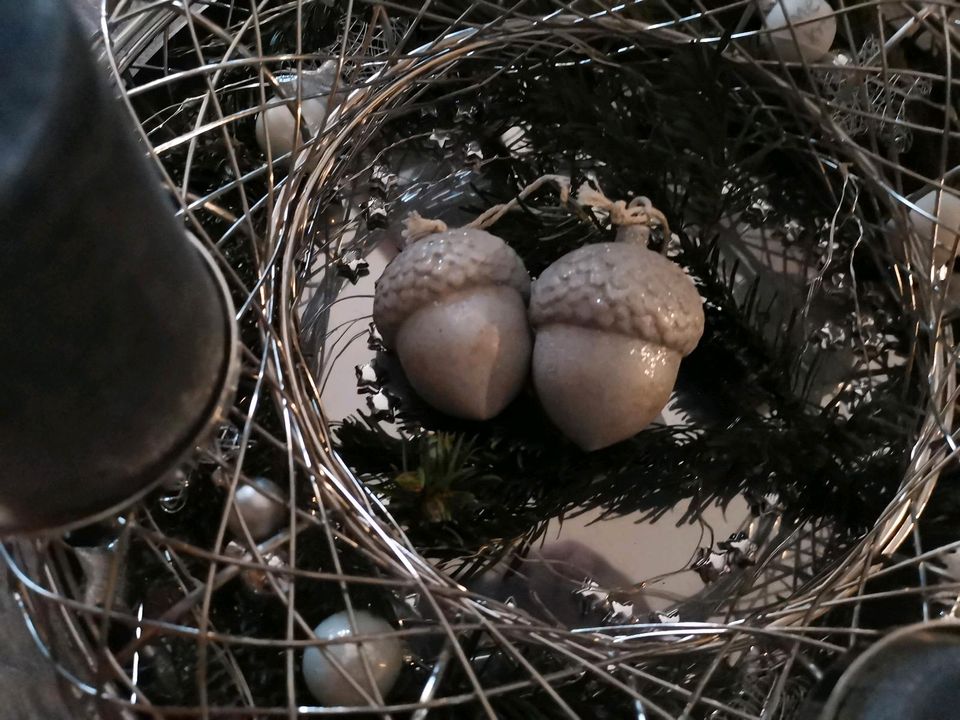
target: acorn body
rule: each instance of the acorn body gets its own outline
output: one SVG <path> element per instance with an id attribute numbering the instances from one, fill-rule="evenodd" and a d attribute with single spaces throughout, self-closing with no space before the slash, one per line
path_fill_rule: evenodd
<path id="1" fill-rule="evenodd" d="M 437 232 L 411 244 L 387 267 L 377 284 L 374 305 L 374 321 L 387 346 L 394 349 L 412 387 L 425 401 L 442 412 L 462 418 L 481 420 L 496 416 L 518 394 L 527 376 L 532 345 L 525 310 L 525 299 L 529 292 L 529 276 L 518 255 L 498 237 L 481 230 L 467 228 Z"/>
<path id="2" fill-rule="evenodd" d="M 635 338 L 607 331 L 562 324 L 552 324 L 539 329 L 533 357 L 534 381 L 542 404 L 548 415 L 564 434 L 586 450 L 598 449 L 632 436 L 656 418 L 668 401 L 676 379 L 681 357 L 678 352 Z M 556 388 L 563 388 L 563 392 L 552 392 Z"/>
<path id="3" fill-rule="evenodd" d="M 704 319 L 701 300 L 691 280 L 677 265 L 637 243 L 619 242 L 584 246 L 562 257 L 549 267 L 533 285 L 529 317 L 536 333 L 533 360 L 533 377 L 537 393 L 548 415 L 561 431 L 586 451 L 599 449 L 631 437 L 655 419 L 669 400 L 682 357 L 692 351 L 703 332 Z"/>

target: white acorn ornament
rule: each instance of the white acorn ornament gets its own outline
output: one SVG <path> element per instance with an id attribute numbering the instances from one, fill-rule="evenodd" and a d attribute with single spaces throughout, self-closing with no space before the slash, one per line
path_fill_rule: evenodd
<path id="1" fill-rule="evenodd" d="M 386 346 L 395 351 L 413 389 L 430 405 L 449 415 L 476 420 L 490 419 L 504 409 L 521 389 L 528 374 L 531 344 L 525 304 L 531 282 L 520 256 L 500 238 L 476 227 L 449 229 L 439 221 L 425 221 L 414 213 L 408 223 L 408 229 L 427 223 L 426 235 L 406 246 L 388 266 L 376 284 L 373 318 Z"/>
<path id="2" fill-rule="evenodd" d="M 675 382 L 681 358 L 693 351 L 704 330 L 703 303 L 692 281 L 679 266 L 644 246 L 642 228 L 625 225 L 619 234 L 621 241 L 586 245 L 563 256 L 547 268 L 533 284 L 529 315 L 534 328 L 533 377 L 536 391 L 548 416 L 567 437 L 589 452 L 632 437 L 654 420 L 667 404 Z M 661 215 L 651 208 L 628 208 L 622 203 L 599 202 L 595 193 L 587 203 L 610 210 L 615 223 L 633 223 L 654 219 L 665 225 Z"/>
<path id="3" fill-rule="evenodd" d="M 336 80 L 337 64 L 333 61 L 327 61 L 318 70 L 304 70 L 299 74 L 278 75 L 276 79 L 287 102 L 269 107 L 257 116 L 255 129 L 256 139 L 263 153 L 268 153 L 267 140 L 268 139 L 271 157 L 279 157 L 292 152 L 295 147 L 318 135 L 324 127 L 327 116 L 329 97 Z M 300 137 L 297 143 L 296 105 L 299 82 L 300 101 Z"/>
<path id="4" fill-rule="evenodd" d="M 801 62 L 814 63 L 822 59 L 829 53 L 836 35 L 837 23 L 833 8 L 824 0 L 775 0 L 772 6 L 766 13 L 764 19 L 764 27 L 770 32 L 765 36 L 767 41 L 772 47 L 773 53 L 785 62 Z"/>
<path id="5" fill-rule="evenodd" d="M 258 542 L 273 536 L 288 516 L 286 506 L 273 498 L 283 498 L 283 492 L 275 483 L 265 478 L 255 478 L 252 483 L 239 486 L 235 492 L 234 505 L 228 519 L 228 527 L 236 538 L 244 538 L 243 529 L 240 520 L 241 516 L 254 541 Z"/>
<path id="6" fill-rule="evenodd" d="M 395 630 L 390 624 L 374 614 L 361 610 L 353 613 L 356 623 L 352 626 L 347 612 L 339 612 L 327 618 L 313 630 L 318 640 L 331 640 L 348 638 L 354 636 L 372 636 L 372 639 L 356 643 L 343 642 L 325 645 L 322 650 L 318 647 L 309 647 L 303 652 L 302 669 L 305 682 L 312 695 L 325 706 L 359 706 L 371 704 L 364 696 L 344 675 L 349 676 L 371 699 L 386 696 L 395 683 L 403 665 L 403 649 L 400 640 L 394 636 L 380 637 Z M 334 659 L 341 669 L 337 668 L 330 658 Z M 370 682 L 371 676 L 377 692 Z"/>

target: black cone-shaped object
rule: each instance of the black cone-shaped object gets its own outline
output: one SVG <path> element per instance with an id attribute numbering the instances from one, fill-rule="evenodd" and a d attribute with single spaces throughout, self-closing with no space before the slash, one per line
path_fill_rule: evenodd
<path id="1" fill-rule="evenodd" d="M 0 51 L 5 66 L 0 74 L 0 534 L 66 526 L 106 511 L 143 492 L 176 466 L 217 414 L 229 382 L 233 357 L 233 312 L 221 278 L 203 252 L 188 239 L 124 113 L 93 58 L 86 37 L 62 0 L 0 0 Z"/>
<path id="2" fill-rule="evenodd" d="M 946 620 L 913 625 L 898 629 L 877 642 L 854 660 L 839 678 L 825 702 L 818 708 L 813 702 L 803 717 L 820 720 L 943 720 L 960 717 L 960 622 Z"/>

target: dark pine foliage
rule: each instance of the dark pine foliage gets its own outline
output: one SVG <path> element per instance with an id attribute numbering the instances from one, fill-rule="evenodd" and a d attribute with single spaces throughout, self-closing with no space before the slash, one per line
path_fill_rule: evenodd
<path id="1" fill-rule="evenodd" d="M 402 439 L 385 431 L 383 423 L 361 413 L 336 428 L 340 451 L 354 469 L 391 500 L 391 509 L 418 545 L 434 556 L 449 560 L 481 548 L 496 550 L 519 539 L 534 541 L 549 518 L 597 506 L 612 514 L 639 512 L 653 519 L 682 502 L 692 523 L 709 504 L 726 504 L 737 496 L 776 493 L 791 519 L 830 518 L 853 536 L 872 524 L 902 477 L 904 452 L 917 420 L 909 410 L 917 401 L 907 370 L 875 369 L 872 390 L 866 397 L 849 391 L 840 402 L 821 407 L 825 365 L 842 361 L 842 356 L 811 341 L 815 312 L 804 313 L 805 287 L 745 268 L 730 239 L 730 217 L 749 227 L 777 228 L 793 219 L 801 229 L 792 246 L 808 269 L 820 263 L 824 224 L 838 206 L 868 229 L 877 225 L 865 202 L 853 208 L 838 200 L 838 180 L 825 175 L 812 151 L 817 132 L 798 117 L 768 102 L 762 85 L 749 87 L 742 71 L 723 62 L 714 50 L 691 46 L 637 59 L 613 70 L 592 66 L 522 69 L 485 89 L 476 123 L 459 131 L 464 142 L 480 136 L 487 158 L 480 195 L 489 204 L 503 201 L 543 173 L 567 173 L 576 180 L 593 177 L 610 197 L 644 194 L 665 212 L 680 240 L 672 255 L 694 278 L 705 301 L 706 331 L 697 349 L 682 364 L 676 405 L 686 419 L 685 424 L 649 428 L 626 442 L 588 455 L 564 439 L 543 415 L 530 388 L 497 418 L 480 424 L 456 420 L 429 410 L 412 395 L 394 358 L 382 353 L 376 363 L 397 402 Z M 519 252 L 534 277 L 560 255 L 585 243 L 612 239 L 612 230 L 589 215 L 558 207 L 555 194 L 545 190 L 492 228 Z M 903 352 L 907 326 L 887 294 L 863 291 L 877 283 L 876 259 L 854 261 L 860 280 L 860 311 L 882 318 L 882 354 Z M 510 158 L 497 139 L 510 126 L 525 127 L 533 152 Z M 846 221 L 837 228 L 834 266 L 848 263 L 859 225 Z M 448 475 L 430 473 L 436 453 L 447 453 L 458 472 L 453 493 L 447 487 Z M 445 104 L 428 121 L 454 127 L 454 103 Z M 849 300 L 825 300 L 827 313 L 852 312 Z M 423 127 L 424 117 L 409 117 L 395 131 L 399 134 Z M 419 471 L 417 483 L 403 482 Z"/>

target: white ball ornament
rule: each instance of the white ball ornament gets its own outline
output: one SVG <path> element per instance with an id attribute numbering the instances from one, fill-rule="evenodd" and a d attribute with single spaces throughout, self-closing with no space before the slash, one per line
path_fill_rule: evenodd
<path id="1" fill-rule="evenodd" d="M 257 116 L 255 129 L 256 139 L 262 151 L 266 154 L 268 137 L 271 157 L 278 157 L 292 152 L 295 147 L 316 136 L 322 131 L 326 122 L 329 98 L 336 76 L 336 63 L 329 61 L 316 70 L 305 70 L 298 74 L 278 76 L 277 81 L 287 99 L 283 104 L 271 106 Z M 299 82 L 300 88 L 300 137 L 297 139 L 296 108 L 297 86 Z M 269 102 L 275 102 L 279 99 L 274 97 Z"/>
<path id="2" fill-rule="evenodd" d="M 395 350 L 410 384 L 422 399 L 442 412 L 458 417 L 480 420 L 489 419 L 502 411 L 521 389 L 528 374 L 531 342 L 525 306 L 530 280 L 521 258 L 501 239 L 481 229 L 465 228 L 437 231 L 410 244 L 389 264 L 376 284 L 373 317 L 386 346 Z"/>
<path id="3" fill-rule="evenodd" d="M 960 190 L 946 190 L 941 193 L 933 189 L 913 203 L 923 212 L 911 209 L 908 215 L 910 225 L 920 243 L 920 257 L 929 257 L 929 248 L 931 243 L 935 243 L 933 247 L 934 261 L 938 267 L 952 263 L 958 253 L 954 249 L 956 245 L 960 246 L 958 239 L 960 232 Z M 936 226 L 930 217 L 937 217 Z M 940 195 L 939 208 L 937 206 L 938 193 Z"/>
<path id="4" fill-rule="evenodd" d="M 276 484 L 265 478 L 256 478 L 252 483 L 239 486 L 235 493 L 234 507 L 231 511 L 227 525 L 235 537 L 243 539 L 244 535 L 240 520 L 241 515 L 253 539 L 259 542 L 272 536 L 283 523 L 287 516 L 287 506 L 272 498 L 283 498 L 283 492 Z"/>
<path id="5" fill-rule="evenodd" d="M 702 301 L 691 279 L 675 264 L 636 241 L 591 244 L 568 253 L 549 266 L 533 284 L 529 315 L 535 330 L 533 377 L 537 393 L 548 416 L 567 437 L 589 452 L 629 438 L 647 426 L 666 406 L 675 382 L 681 358 L 693 351 L 705 328 Z"/>
<path id="6" fill-rule="evenodd" d="M 307 688 L 317 700 L 327 706 L 357 706 L 370 704 L 344 676 L 344 672 L 372 698 L 376 696 L 365 668 L 363 657 L 365 657 L 377 692 L 384 698 L 393 686 L 402 668 L 403 660 L 402 644 L 396 636 L 365 640 L 361 643 L 343 642 L 324 646 L 323 652 L 319 647 L 308 647 L 303 654 L 302 671 Z M 380 636 L 394 631 L 393 627 L 383 619 L 366 611 L 354 611 L 355 624 L 352 628 L 346 611 L 329 616 L 315 628 L 314 632 L 319 640 L 341 639 L 356 636 Z M 341 666 L 343 673 L 330 661 L 331 656 Z"/>
<path id="7" fill-rule="evenodd" d="M 833 8 L 824 0 L 777 0 L 764 18 L 764 26 L 769 32 L 765 37 L 772 47 L 773 53 L 785 62 L 802 62 L 813 63 L 819 61 L 829 53 L 836 34 L 837 24 Z"/>

